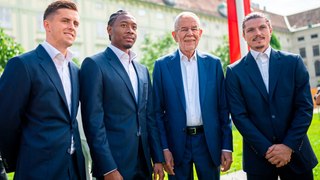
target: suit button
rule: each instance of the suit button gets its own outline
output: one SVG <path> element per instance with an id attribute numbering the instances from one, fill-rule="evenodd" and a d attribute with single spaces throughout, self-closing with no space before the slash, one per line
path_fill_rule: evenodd
<path id="1" fill-rule="evenodd" d="M 273 115 L 271 117 L 272 119 L 276 119 L 274 118 L 277 116 Z"/>

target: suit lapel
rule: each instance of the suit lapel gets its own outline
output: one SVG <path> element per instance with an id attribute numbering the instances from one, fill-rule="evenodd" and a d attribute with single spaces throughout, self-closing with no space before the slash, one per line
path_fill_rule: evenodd
<path id="1" fill-rule="evenodd" d="M 41 66 L 47 74 L 56 88 L 59 94 L 67 108 L 68 108 L 67 102 L 63 87 L 60 77 L 55 66 L 53 61 L 49 55 L 41 45 L 39 45 L 36 50 L 39 57 L 42 61 L 40 63 Z"/>
<path id="2" fill-rule="evenodd" d="M 137 103 L 138 105 L 142 104 L 143 98 L 142 100 L 143 96 L 144 87 L 144 81 L 143 83 L 142 77 L 144 76 L 143 71 L 143 69 L 133 61 L 133 63 L 137 77 L 138 81 L 138 97 L 137 101 L 139 103 Z M 147 92 L 147 89 L 146 90 Z"/>
<path id="3" fill-rule="evenodd" d="M 71 117 L 75 117 L 76 115 L 77 109 L 77 105 L 79 97 L 79 90 L 78 73 L 78 69 L 71 61 L 69 64 L 70 77 L 71 81 L 71 99 Z"/>
<path id="4" fill-rule="evenodd" d="M 179 96 L 179 98 L 185 110 L 186 110 L 186 106 L 184 90 L 183 85 L 182 75 L 181 68 L 180 59 L 178 49 L 175 54 L 171 60 L 167 63 L 168 68 L 171 74 L 171 76 L 173 80 L 176 87 L 177 92 Z"/>
<path id="5" fill-rule="evenodd" d="M 199 82 L 199 89 L 200 103 L 201 105 L 204 101 L 205 94 L 206 89 L 207 77 L 207 68 L 206 70 L 207 63 L 204 58 L 200 55 L 198 55 L 197 59 Z"/>
<path id="6" fill-rule="evenodd" d="M 261 75 L 260 71 L 256 62 L 250 52 L 249 52 L 245 58 L 246 58 L 245 60 L 246 62 L 245 69 L 247 73 L 253 82 L 253 83 L 262 95 L 264 99 L 268 102 L 268 93 L 267 91 Z"/>
<path id="7" fill-rule="evenodd" d="M 270 54 L 269 63 L 269 97 L 272 97 L 273 94 L 278 80 L 281 67 L 282 64 L 280 60 L 278 59 L 280 58 L 279 53 L 278 53 L 272 49 Z"/>
<path id="8" fill-rule="evenodd" d="M 134 101 L 135 103 L 136 101 L 136 100 L 133 89 L 130 79 L 127 72 L 126 71 L 118 58 L 114 52 L 109 48 L 105 51 L 107 59 L 109 59 L 109 63 L 122 79 L 126 85 Z"/>

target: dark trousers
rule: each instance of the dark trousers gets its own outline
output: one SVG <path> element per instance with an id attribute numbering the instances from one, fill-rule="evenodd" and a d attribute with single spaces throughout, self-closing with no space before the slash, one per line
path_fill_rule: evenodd
<path id="1" fill-rule="evenodd" d="M 135 170 L 131 171 L 121 172 L 121 168 L 120 170 L 118 169 L 121 175 L 123 176 L 124 180 L 150 180 L 152 179 L 152 175 L 149 171 L 143 150 L 141 140 L 140 138 L 139 142 L 138 153 L 135 160 L 134 161 L 136 162 L 134 167 L 131 167 Z M 99 177 L 96 179 L 101 180 L 105 179 L 103 178 L 105 177 Z"/>
<path id="2" fill-rule="evenodd" d="M 169 175 L 169 180 L 193 180 L 194 173 L 193 172 L 193 163 L 196 169 L 197 175 L 199 180 L 219 180 L 220 176 L 220 167 L 215 166 L 208 150 L 207 145 L 204 134 L 201 133 L 196 135 L 187 135 L 186 147 L 185 150 L 182 162 L 174 165 L 174 169 L 175 175 L 173 176 Z"/>
<path id="3" fill-rule="evenodd" d="M 138 161 L 136 168 L 136 172 L 133 179 L 136 180 L 145 180 L 152 179 L 152 175 L 149 171 L 146 162 L 147 162 L 145 158 L 142 146 L 141 139 L 139 142 L 139 153 L 137 163 Z"/>
<path id="4" fill-rule="evenodd" d="M 253 174 L 247 173 L 247 180 L 278 180 L 278 178 L 279 176 L 281 180 L 313 180 L 313 174 L 312 170 L 306 172 L 301 174 L 298 174 L 293 171 L 287 166 L 285 166 L 281 168 L 278 168 L 277 172 L 273 174 L 262 174 L 256 175 L 258 174 Z"/>
<path id="5" fill-rule="evenodd" d="M 78 168 L 76 154 L 75 152 L 71 155 L 70 156 L 70 160 L 68 168 L 68 172 L 69 180 L 79 180 L 80 178 L 80 174 Z"/>

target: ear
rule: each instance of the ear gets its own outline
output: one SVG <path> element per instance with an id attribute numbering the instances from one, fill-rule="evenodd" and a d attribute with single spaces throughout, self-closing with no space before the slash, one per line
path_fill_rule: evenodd
<path id="1" fill-rule="evenodd" d="M 47 33 L 48 32 L 50 31 L 50 24 L 48 20 L 44 20 L 43 22 L 43 26 Z"/>
<path id="2" fill-rule="evenodd" d="M 178 42 L 176 31 L 172 31 L 172 37 L 174 38 L 175 42 Z"/>
<path id="3" fill-rule="evenodd" d="M 111 35 L 112 33 L 112 27 L 108 25 L 107 27 L 107 31 L 108 35 Z"/>
<path id="4" fill-rule="evenodd" d="M 199 37 L 201 37 L 203 32 L 203 30 L 201 29 L 199 29 Z"/>

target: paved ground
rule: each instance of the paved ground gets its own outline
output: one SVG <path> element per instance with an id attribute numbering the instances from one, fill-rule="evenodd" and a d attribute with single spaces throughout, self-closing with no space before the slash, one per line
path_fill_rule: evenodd
<path id="1" fill-rule="evenodd" d="M 226 174 L 226 175 L 221 176 L 220 180 L 246 180 L 246 175 L 244 171 L 240 170 L 241 171 L 238 171 Z"/>

